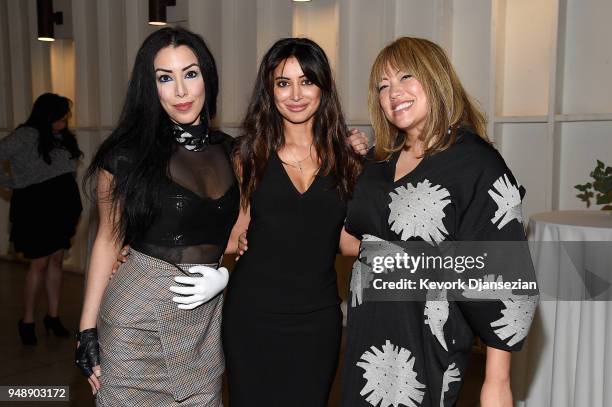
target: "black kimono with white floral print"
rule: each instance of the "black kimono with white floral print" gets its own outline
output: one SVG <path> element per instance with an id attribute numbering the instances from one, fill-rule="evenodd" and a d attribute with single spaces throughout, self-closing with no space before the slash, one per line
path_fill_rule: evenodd
<path id="1" fill-rule="evenodd" d="M 475 336 L 479 336 L 488 346 L 509 351 L 519 350 L 530 326 L 537 303 L 537 295 L 521 303 L 521 317 L 508 322 L 504 317 L 515 304 L 499 300 L 483 302 L 447 301 L 443 291 L 431 297 L 439 301 L 364 301 L 359 273 L 362 264 L 357 260 L 353 269 L 348 315 L 348 338 L 343 370 L 342 407 L 391 406 L 441 407 L 454 405 L 457 399 Z M 413 171 L 396 181 L 394 175 L 399 152 L 384 162 L 369 162 L 359 179 L 352 200 L 349 204 L 345 226 L 348 232 L 363 240 L 403 241 L 420 240 L 435 244 L 450 241 L 525 241 L 525 235 L 521 210 L 521 200 L 524 192 L 495 148 L 470 131 L 464 129 L 459 131 L 456 143 L 444 151 L 424 158 Z"/>

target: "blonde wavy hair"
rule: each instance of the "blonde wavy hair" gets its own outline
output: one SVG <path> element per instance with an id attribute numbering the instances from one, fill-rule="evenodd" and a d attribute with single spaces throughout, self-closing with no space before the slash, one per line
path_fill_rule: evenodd
<path id="1" fill-rule="evenodd" d="M 387 120 L 380 106 L 378 85 L 385 72 L 387 67 L 405 72 L 417 79 L 422 86 L 427 98 L 427 117 L 420 138 L 426 147 L 424 155 L 432 155 L 445 149 L 455 143 L 458 128 L 468 126 L 484 140 L 490 142 L 486 133 L 486 118 L 464 89 L 450 61 L 441 47 L 426 39 L 407 37 L 401 37 L 385 47 L 378 55 L 373 65 L 370 75 L 368 101 L 370 117 L 376 139 L 375 157 L 378 161 L 388 159 L 391 154 L 404 148 L 405 135 L 402 131 Z"/>

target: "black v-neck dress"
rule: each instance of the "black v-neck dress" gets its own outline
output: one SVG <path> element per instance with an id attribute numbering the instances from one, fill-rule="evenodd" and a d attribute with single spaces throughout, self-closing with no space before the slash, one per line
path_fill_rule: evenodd
<path id="1" fill-rule="evenodd" d="M 333 176 L 318 175 L 306 192 L 300 193 L 294 186 L 277 154 L 271 153 L 263 178 L 251 200 L 251 220 L 248 232 L 249 249 L 240 259 L 230 278 L 224 309 L 222 334 L 229 384 L 231 407 L 254 406 L 310 407 L 325 406 L 337 366 L 341 332 L 341 319 L 334 263 L 339 241 L 339 234 L 346 214 L 346 205 L 341 199 Z"/>
<path id="2" fill-rule="evenodd" d="M 514 297 L 516 301 L 453 301 L 450 297 L 434 295 L 434 301 L 367 301 L 361 275 L 365 263 L 357 260 L 353 268 L 348 313 L 347 342 L 344 358 L 341 406 L 346 407 L 449 407 L 455 405 L 468 363 L 474 336 L 478 336 L 489 346 L 508 351 L 519 350 L 529 329 L 537 303 L 537 296 Z M 462 128 L 455 144 L 443 151 L 424 158 L 415 169 L 398 180 L 394 180 L 398 152 L 385 162 L 371 162 L 364 168 L 348 206 L 346 230 L 364 241 L 377 239 L 390 242 L 425 241 L 434 244 L 451 241 L 525 241 L 520 202 L 525 192 L 515 179 L 498 152 L 474 133 Z M 530 263 L 529 253 L 526 244 L 521 244 L 520 256 Z"/>

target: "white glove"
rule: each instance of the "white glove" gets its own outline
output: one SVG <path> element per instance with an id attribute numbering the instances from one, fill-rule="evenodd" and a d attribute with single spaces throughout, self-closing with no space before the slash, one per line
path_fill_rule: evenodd
<path id="1" fill-rule="evenodd" d="M 229 275 L 228 270 L 224 267 L 216 269 L 206 266 L 192 266 L 187 271 L 192 274 L 199 273 L 202 277 L 196 277 L 178 276 L 174 278 L 175 282 L 187 285 L 187 287 L 170 286 L 170 291 L 182 295 L 171 298 L 173 301 L 179 304 L 178 309 L 193 309 L 207 302 L 213 298 L 225 288 L 229 279 Z"/>

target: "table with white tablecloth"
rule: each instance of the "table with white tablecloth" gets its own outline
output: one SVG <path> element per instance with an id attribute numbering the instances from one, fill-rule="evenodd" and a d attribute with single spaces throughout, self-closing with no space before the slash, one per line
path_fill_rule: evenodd
<path id="1" fill-rule="evenodd" d="M 541 299 L 531 330 L 522 351 L 513 355 L 512 378 L 515 405 L 522 407 L 612 407 L 612 303 L 610 299 L 610 286 L 612 267 L 612 214 L 604 211 L 558 211 L 535 215 L 529 221 L 529 241 L 540 249 L 531 250 L 538 283 L 542 286 Z M 554 244 L 549 242 L 562 242 L 556 251 L 549 249 Z M 563 274 L 562 282 L 556 273 Z M 577 295 L 577 287 L 583 290 Z"/>

